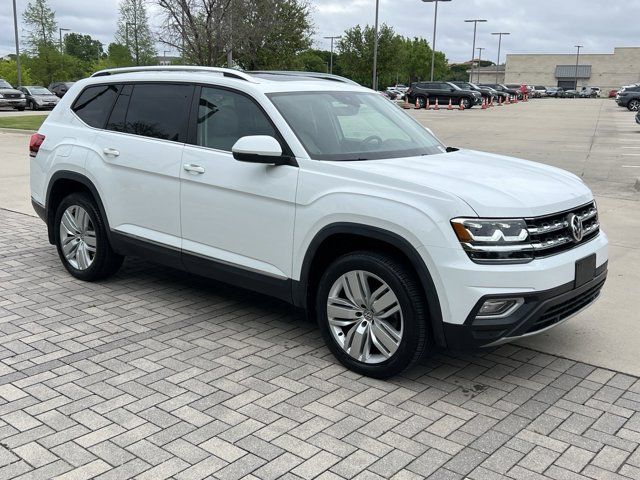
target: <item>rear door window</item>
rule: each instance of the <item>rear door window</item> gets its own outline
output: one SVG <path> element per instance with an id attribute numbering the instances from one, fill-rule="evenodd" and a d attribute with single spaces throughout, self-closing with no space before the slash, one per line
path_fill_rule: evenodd
<path id="1" fill-rule="evenodd" d="M 104 128 L 106 122 L 112 107 L 121 89 L 121 85 L 111 84 L 107 85 L 96 85 L 87 87 L 75 101 L 72 108 L 76 115 L 82 119 L 86 124 L 96 128 Z"/>

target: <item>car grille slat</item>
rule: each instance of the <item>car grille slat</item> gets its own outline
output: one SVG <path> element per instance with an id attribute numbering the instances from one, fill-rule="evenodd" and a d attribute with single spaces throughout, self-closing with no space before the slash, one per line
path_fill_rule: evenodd
<path id="1" fill-rule="evenodd" d="M 564 252 L 582 244 L 597 236 L 599 231 L 599 227 L 597 209 L 594 201 L 585 205 L 566 211 L 550 215 L 525 219 L 527 228 L 536 258 L 540 258 Z M 574 240 L 568 220 L 570 214 L 576 215 L 582 223 L 583 231 L 583 238 L 579 241 Z"/>

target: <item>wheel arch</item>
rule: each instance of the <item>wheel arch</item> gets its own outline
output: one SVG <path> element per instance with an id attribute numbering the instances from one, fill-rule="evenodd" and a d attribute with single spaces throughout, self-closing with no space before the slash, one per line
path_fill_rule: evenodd
<path id="1" fill-rule="evenodd" d="M 66 170 L 62 170 L 54 173 L 49 181 L 46 194 L 45 207 L 45 217 L 48 233 L 49 243 L 54 244 L 54 225 L 56 211 L 59 204 L 65 197 L 71 193 L 78 192 L 85 192 L 91 195 L 94 199 L 107 228 L 107 235 L 110 236 L 110 230 L 108 220 L 105 209 L 97 189 L 90 179 L 80 173 Z"/>
<path id="2" fill-rule="evenodd" d="M 325 226 L 319 231 L 310 243 L 305 254 L 300 273 L 300 281 L 293 282 L 292 293 L 293 302 L 296 306 L 309 310 L 309 306 L 313 305 L 316 283 L 324 270 L 325 266 L 339 256 L 350 251 L 369 249 L 399 255 L 416 274 L 423 290 L 427 304 L 433 337 L 436 344 L 440 346 L 445 346 L 445 339 L 439 297 L 432 277 L 420 254 L 410 242 L 396 233 L 377 227 L 354 223 L 341 222 Z"/>

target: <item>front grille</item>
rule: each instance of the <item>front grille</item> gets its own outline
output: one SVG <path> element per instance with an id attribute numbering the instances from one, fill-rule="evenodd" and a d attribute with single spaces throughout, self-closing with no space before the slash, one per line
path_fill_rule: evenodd
<path id="1" fill-rule="evenodd" d="M 3 96 L 8 99 L 13 99 L 20 98 L 20 94 L 12 93 L 7 93 L 3 94 Z"/>
<path id="2" fill-rule="evenodd" d="M 580 207 L 570 210 L 546 216 L 525 219 L 530 238 L 534 251 L 534 258 L 542 258 L 569 250 L 590 240 L 598 235 L 599 229 L 598 214 L 594 201 Z M 575 241 L 567 218 L 572 214 L 578 216 L 583 227 L 583 238 L 579 241 Z"/>
<path id="3" fill-rule="evenodd" d="M 552 306 L 543 313 L 530 327 L 525 333 L 530 333 L 544 329 L 561 321 L 574 314 L 594 301 L 599 295 L 604 283 L 604 279 L 601 282 L 578 295 L 558 304 Z"/>

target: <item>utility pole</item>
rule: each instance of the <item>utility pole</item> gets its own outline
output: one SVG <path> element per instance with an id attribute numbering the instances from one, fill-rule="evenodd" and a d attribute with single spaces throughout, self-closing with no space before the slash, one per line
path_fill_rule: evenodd
<path id="1" fill-rule="evenodd" d="M 467 23 L 474 23 L 474 28 L 472 48 L 471 67 L 470 78 L 469 82 L 473 82 L 474 64 L 474 58 L 476 49 L 475 45 L 476 43 L 476 39 L 477 23 L 479 22 L 483 23 L 488 21 L 484 19 L 469 19 L 467 20 L 463 20 Z"/>
<path id="2" fill-rule="evenodd" d="M 501 40 L 503 35 L 510 35 L 510 32 L 493 32 L 492 35 L 496 35 L 499 36 L 498 55 L 496 65 L 496 84 L 498 83 L 499 77 L 500 54 L 501 48 Z"/>
<path id="3" fill-rule="evenodd" d="M 576 57 L 575 74 L 575 86 L 574 88 L 577 92 L 578 80 L 578 73 L 579 59 L 580 49 L 584 46 L 582 45 L 575 45 L 574 47 L 578 48 L 577 49 Z"/>
<path id="4" fill-rule="evenodd" d="M 482 51 L 486 48 L 482 47 L 477 47 L 476 50 L 478 50 L 479 54 L 478 60 L 477 79 L 477 83 L 480 83 L 480 69 L 481 67 Z"/>
<path id="5" fill-rule="evenodd" d="M 227 54 L 227 68 L 233 68 L 233 52 L 232 54 L 233 46 L 233 1 L 229 1 L 229 46 Z"/>
<path id="6" fill-rule="evenodd" d="M 62 34 L 63 31 L 70 31 L 70 29 L 64 28 L 59 28 L 59 45 L 61 56 L 61 68 L 63 72 L 61 73 L 64 73 L 64 52 Z"/>
<path id="7" fill-rule="evenodd" d="M 325 36 L 324 39 L 330 39 L 330 56 L 329 73 L 332 74 L 333 72 L 333 59 L 334 43 L 334 39 L 339 39 L 342 37 L 340 36 Z"/>
<path id="8" fill-rule="evenodd" d="M 432 51 L 431 65 L 430 74 L 430 80 L 433 81 L 434 75 L 435 54 L 436 48 L 436 31 L 437 21 L 438 7 L 438 3 L 444 1 L 452 1 L 450 0 L 422 0 L 423 2 L 428 3 L 435 3 L 434 22 L 433 28 Z"/>
<path id="9" fill-rule="evenodd" d="M 373 90 L 377 91 L 377 63 L 378 37 L 378 28 L 379 6 L 379 0 L 376 0 L 375 15 L 374 43 L 373 62 L 372 87 Z"/>
<path id="10" fill-rule="evenodd" d="M 13 11 L 14 25 L 15 45 L 16 55 L 17 77 L 17 87 L 21 86 L 22 80 L 21 62 L 20 57 L 19 43 L 18 30 L 17 13 L 16 4 L 16 0 L 13 0 Z"/>

